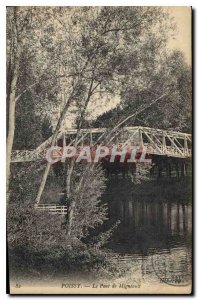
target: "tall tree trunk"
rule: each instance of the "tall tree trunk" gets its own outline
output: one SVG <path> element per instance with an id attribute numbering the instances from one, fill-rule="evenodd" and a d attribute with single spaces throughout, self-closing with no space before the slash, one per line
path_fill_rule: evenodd
<path id="1" fill-rule="evenodd" d="M 8 128 L 7 143 L 7 147 L 6 152 L 7 150 L 6 167 L 6 181 L 7 201 L 7 205 L 9 201 L 9 191 L 10 175 L 11 157 L 13 145 L 15 129 L 15 119 L 16 93 L 16 88 L 18 76 L 19 65 L 19 61 L 17 61 L 14 67 L 13 75 L 11 81 L 10 90 L 10 94 L 8 95 L 9 99 L 9 106 L 8 110 L 9 114 L 8 119 Z"/>
<path id="2" fill-rule="evenodd" d="M 11 82 L 8 83 L 8 87 L 9 87 L 7 91 L 8 103 L 7 102 L 8 108 L 8 117 L 7 115 L 8 121 L 7 131 L 6 152 L 6 182 L 7 202 L 7 206 L 9 202 L 9 187 L 10 183 L 11 163 L 11 158 L 14 139 L 15 127 L 15 115 L 16 99 L 16 95 L 17 83 L 19 71 L 21 52 L 22 49 L 19 41 L 17 25 L 17 13 L 18 7 L 13 7 L 13 26 L 11 34 L 11 45 L 10 62 L 8 72 L 7 74 L 11 81 Z"/>
<path id="3" fill-rule="evenodd" d="M 66 235 L 69 236 L 71 235 L 71 231 L 72 227 L 73 219 L 75 208 L 76 203 L 75 200 L 72 199 L 69 206 L 68 213 L 67 226 L 66 231 Z"/>
<path id="4" fill-rule="evenodd" d="M 72 160 L 71 163 L 71 165 L 67 167 L 66 185 L 66 190 L 68 205 L 68 209 L 66 217 L 66 235 L 70 236 L 71 234 L 71 229 L 72 223 L 75 207 L 75 202 L 73 198 L 72 200 L 71 193 L 71 177 L 73 172 L 74 166 L 74 160 Z"/>
<path id="5" fill-rule="evenodd" d="M 76 201 L 72 198 L 71 193 L 71 178 L 74 167 L 75 161 L 73 160 L 72 159 L 71 164 L 67 172 L 66 183 L 66 187 L 67 197 L 69 202 L 67 215 L 66 218 L 66 235 L 69 236 L 71 235 L 71 231 L 73 220 L 74 213 L 76 204 Z M 94 76 L 93 76 L 91 81 L 88 93 L 87 98 L 85 102 L 84 107 L 81 113 L 80 120 L 78 126 L 77 132 L 75 140 L 75 146 L 77 146 L 77 144 L 80 132 L 82 125 L 83 119 L 88 105 L 92 94 L 98 85 L 98 83 L 93 89 Z"/>

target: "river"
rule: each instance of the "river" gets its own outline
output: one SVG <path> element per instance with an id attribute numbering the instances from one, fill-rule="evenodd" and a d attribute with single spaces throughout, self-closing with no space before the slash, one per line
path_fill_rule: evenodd
<path id="1" fill-rule="evenodd" d="M 108 213 L 111 224 L 121 221 L 113 233 L 106 247 L 112 251 L 115 261 L 124 263 L 129 266 L 128 276 L 148 282 L 163 281 L 169 285 L 182 286 L 188 285 L 191 280 L 191 267 L 192 219 L 192 206 L 189 200 L 178 198 L 171 189 L 175 186 L 166 183 L 167 187 L 163 186 L 169 195 L 173 194 L 172 198 L 167 197 L 166 193 L 157 196 L 156 191 L 158 191 L 158 183 L 154 183 L 153 193 L 149 192 L 149 196 L 146 196 L 146 188 L 139 186 L 138 198 L 133 193 L 133 187 L 123 179 L 119 180 L 115 177 L 110 183 L 103 198 L 108 202 Z M 183 192 L 181 188 L 179 195 Z M 176 188 L 178 189 L 177 183 Z"/>

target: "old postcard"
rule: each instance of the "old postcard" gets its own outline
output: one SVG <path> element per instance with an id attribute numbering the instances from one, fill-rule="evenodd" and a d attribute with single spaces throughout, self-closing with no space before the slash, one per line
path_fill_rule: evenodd
<path id="1" fill-rule="evenodd" d="M 190 294 L 192 290 L 192 100 L 191 27 L 192 12 L 191 7 L 124 6 L 108 7 L 9 6 L 7 10 L 7 211 L 8 262 L 10 294 Z"/>

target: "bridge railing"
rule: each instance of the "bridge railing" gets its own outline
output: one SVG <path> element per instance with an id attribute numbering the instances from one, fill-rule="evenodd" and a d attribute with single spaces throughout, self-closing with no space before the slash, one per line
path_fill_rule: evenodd
<path id="1" fill-rule="evenodd" d="M 46 150 L 43 150 L 43 152 L 38 152 L 34 150 L 13 150 L 12 153 L 11 161 L 14 162 L 25 162 L 32 161 L 41 160 L 45 158 Z"/>
<path id="2" fill-rule="evenodd" d="M 157 147 L 153 146 L 152 144 L 148 144 L 144 143 L 144 145 L 147 149 L 147 154 L 166 155 L 176 157 L 191 157 L 192 152 L 191 149 L 179 148 L 179 150 L 176 148 L 171 146 L 167 146 L 163 147 L 161 145 L 157 145 Z M 32 161 L 41 160 L 45 159 L 46 154 L 46 150 L 44 148 L 43 152 L 41 152 L 37 153 L 36 151 L 26 150 L 16 150 L 12 152 L 12 162 L 25 162 Z"/>
<path id="3" fill-rule="evenodd" d="M 160 145 L 157 145 L 157 147 L 153 146 L 153 145 L 148 143 L 144 143 L 144 147 L 146 148 L 146 153 L 149 154 L 164 155 L 176 157 L 190 157 L 191 155 L 191 149 L 179 148 L 179 150 L 176 148 L 172 146 L 166 146 L 164 147 Z"/>
<path id="4" fill-rule="evenodd" d="M 34 208 L 40 211 L 46 211 L 52 214 L 66 215 L 67 213 L 67 206 L 54 204 L 35 204 Z"/>
<path id="5" fill-rule="evenodd" d="M 191 143 L 191 135 L 185 133 L 166 131 L 158 129 L 143 127 L 124 127 L 124 134 L 122 131 L 122 136 L 119 136 L 119 138 L 114 134 L 110 140 L 113 144 L 113 142 L 118 143 L 120 139 L 125 146 L 128 142 L 133 144 L 139 141 L 139 145 L 147 145 L 147 140 L 150 144 L 150 150 L 147 152 L 151 154 L 161 155 L 165 155 L 182 158 L 191 156 L 191 151 L 190 147 Z M 40 146 L 33 150 L 13 150 L 12 155 L 11 162 L 25 162 L 32 161 L 41 160 L 45 159 L 47 149 L 50 147 L 51 141 L 51 137 L 40 145 Z M 92 128 L 90 129 L 81 129 L 82 136 L 80 136 L 77 144 L 85 142 L 92 144 L 92 134 L 102 134 L 107 129 L 103 128 Z M 75 135 L 77 131 L 76 129 L 68 129 L 64 132 L 60 132 L 58 136 L 57 140 L 61 138 L 65 139 L 65 136 L 70 135 Z M 90 133 L 91 137 L 86 141 L 83 139 Z M 171 146 L 166 146 L 170 144 L 171 142 Z"/>

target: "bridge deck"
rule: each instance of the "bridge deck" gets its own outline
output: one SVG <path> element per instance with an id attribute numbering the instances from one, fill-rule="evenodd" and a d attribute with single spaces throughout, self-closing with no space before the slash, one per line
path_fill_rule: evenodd
<path id="1" fill-rule="evenodd" d="M 191 157 L 191 143 L 192 143 L 190 134 L 172 131 L 168 131 L 164 130 L 145 127 L 136 126 L 134 127 L 125 127 L 121 128 L 116 132 L 114 132 L 108 140 L 108 144 L 131 145 L 138 145 L 147 147 L 147 152 L 150 154 L 160 155 L 174 157 L 183 158 L 187 158 Z M 77 142 L 75 140 L 77 132 L 77 129 L 68 129 L 60 131 L 58 135 L 57 140 L 63 139 L 65 142 L 70 141 L 66 144 L 72 145 L 74 142 L 78 145 L 85 145 L 97 143 L 97 139 L 102 143 L 102 137 L 105 136 L 105 132 L 109 133 L 107 128 L 90 128 L 88 129 L 81 129 L 79 135 Z M 13 150 L 11 162 L 25 162 L 32 161 L 41 160 L 45 159 L 46 153 L 51 144 L 52 136 L 43 143 L 40 146 L 33 150 Z"/>

